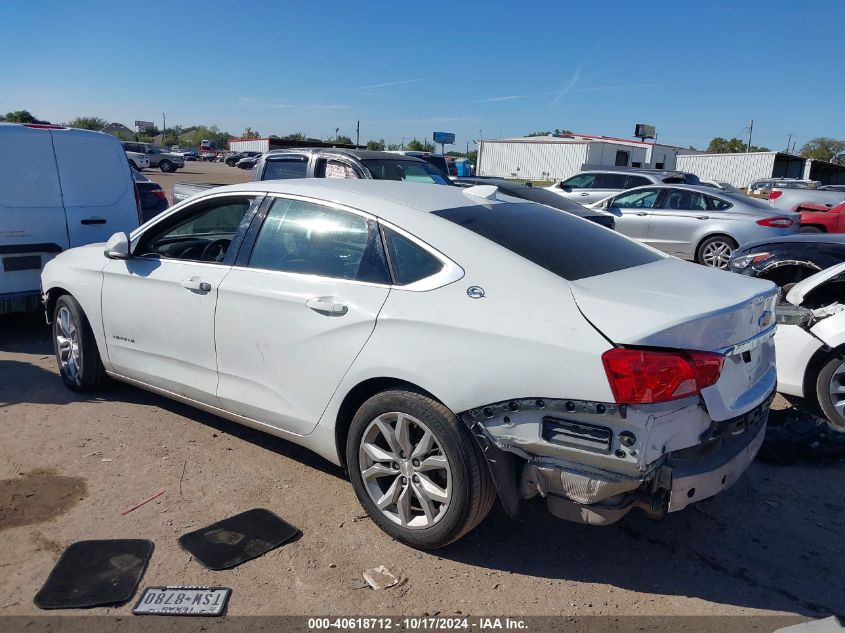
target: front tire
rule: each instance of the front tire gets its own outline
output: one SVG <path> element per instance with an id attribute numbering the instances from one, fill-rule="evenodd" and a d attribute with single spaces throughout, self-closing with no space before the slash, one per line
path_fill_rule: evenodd
<path id="1" fill-rule="evenodd" d="M 56 302 L 53 317 L 53 339 L 55 353 L 61 377 L 64 383 L 70 390 L 83 392 L 95 390 L 101 387 L 106 379 L 105 369 L 102 363 L 92 329 L 80 305 L 72 295 L 63 295 Z"/>
<path id="2" fill-rule="evenodd" d="M 173 163 L 169 161 L 165 160 L 160 162 L 159 167 L 161 171 L 165 173 L 169 173 L 175 171 Z"/>
<path id="3" fill-rule="evenodd" d="M 346 447 L 346 455 L 350 478 L 358 499 L 375 523 L 390 536 L 412 547 L 424 549 L 440 548 L 459 539 L 479 524 L 487 515 L 495 499 L 495 489 L 484 458 L 470 433 L 443 404 L 418 392 L 407 390 L 391 390 L 374 395 L 360 407 L 352 421 Z"/>
<path id="4" fill-rule="evenodd" d="M 696 258 L 697 262 L 705 266 L 727 270 L 731 254 L 738 246 L 737 242 L 731 238 L 726 236 L 717 235 L 705 239 L 699 246 Z"/>
<path id="5" fill-rule="evenodd" d="M 845 356 L 837 353 L 827 361 L 818 374 L 816 381 L 816 395 L 819 405 L 833 429 L 839 432 L 845 432 Z"/>

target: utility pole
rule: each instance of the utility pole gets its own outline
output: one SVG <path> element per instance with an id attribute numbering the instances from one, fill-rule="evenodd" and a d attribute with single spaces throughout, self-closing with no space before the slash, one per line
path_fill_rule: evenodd
<path id="1" fill-rule="evenodd" d="M 166 122 L 165 113 L 162 113 L 163 124 L 162 131 L 162 145 L 164 145 L 164 140 L 166 133 Z"/>
<path id="2" fill-rule="evenodd" d="M 356 145 L 360 145 L 360 121 L 357 121 L 356 130 Z"/>
<path id="3" fill-rule="evenodd" d="M 339 135 L 339 129 L 337 126 L 335 130 L 336 132 L 335 139 L 335 143 L 337 143 Z"/>
<path id="4" fill-rule="evenodd" d="M 789 135 L 787 144 L 786 149 L 787 152 L 789 152 L 791 143 L 792 136 L 792 132 L 790 132 Z"/>
<path id="5" fill-rule="evenodd" d="M 747 148 L 747 152 L 751 152 L 751 143 L 753 128 L 753 118 L 750 123 L 749 129 L 748 140 Z"/>

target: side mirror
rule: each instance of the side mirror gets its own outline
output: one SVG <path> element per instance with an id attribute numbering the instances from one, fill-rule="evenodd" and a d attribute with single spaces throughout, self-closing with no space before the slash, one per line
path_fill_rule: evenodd
<path id="1" fill-rule="evenodd" d="M 119 232 L 114 234 L 113 234 L 107 242 L 104 251 L 105 256 L 110 259 L 128 259 L 131 257 L 129 240 L 128 234 L 124 232 Z"/>

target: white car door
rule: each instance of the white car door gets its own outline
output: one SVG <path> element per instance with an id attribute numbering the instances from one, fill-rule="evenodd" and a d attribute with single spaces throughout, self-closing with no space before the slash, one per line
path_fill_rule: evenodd
<path id="1" fill-rule="evenodd" d="M 114 371 L 121 375 L 188 398 L 216 406 L 217 369 L 214 334 L 214 314 L 220 285 L 231 269 L 235 248 L 229 248 L 242 237 L 255 196 L 242 194 L 205 198 L 154 224 L 133 240 L 132 257 L 126 260 L 110 260 L 104 270 L 102 297 L 103 321 L 109 361 Z"/>
<path id="2" fill-rule="evenodd" d="M 305 435 L 312 431 L 341 380 L 373 331 L 377 316 L 389 293 L 390 276 L 375 220 L 359 213 L 331 206 L 292 198 L 270 197 L 249 232 L 236 265 L 220 286 L 216 317 L 216 336 L 219 379 L 218 396 L 225 409 L 289 432 Z"/>

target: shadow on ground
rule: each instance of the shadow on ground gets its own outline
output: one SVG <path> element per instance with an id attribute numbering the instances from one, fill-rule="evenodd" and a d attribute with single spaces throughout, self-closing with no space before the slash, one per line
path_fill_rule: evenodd
<path id="1" fill-rule="evenodd" d="M 437 552 L 438 556 L 478 567 L 553 580 L 598 583 L 638 592 L 692 597 L 721 604 L 815 616 L 845 612 L 845 551 L 841 536 L 845 530 L 845 491 L 842 487 L 844 463 L 800 464 L 785 468 L 757 462 L 729 492 L 653 523 L 643 515 L 633 512 L 616 525 L 603 528 L 582 526 L 557 520 L 547 513 L 541 502 L 527 503 L 518 519 L 507 518 L 498 506 L 480 527 L 459 542 Z M 94 399 L 158 407 L 337 477 L 344 477 L 340 469 L 304 448 L 181 404 L 122 384 L 114 384 Z M 54 369 L 45 369 L 22 359 L 0 359 L 0 407 L 21 402 L 61 404 L 87 399 L 63 388 Z M 49 334 L 41 319 L 0 317 L 0 352 L 51 355 Z"/>

